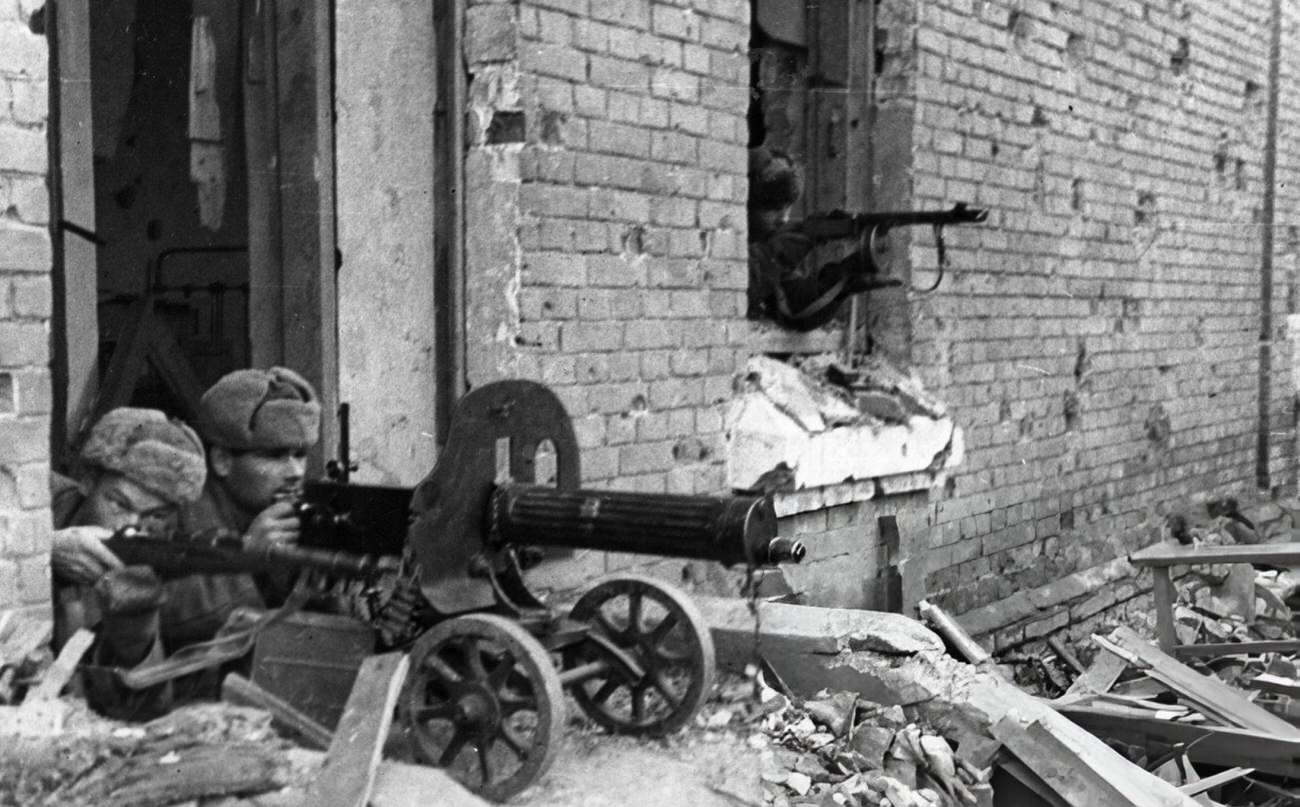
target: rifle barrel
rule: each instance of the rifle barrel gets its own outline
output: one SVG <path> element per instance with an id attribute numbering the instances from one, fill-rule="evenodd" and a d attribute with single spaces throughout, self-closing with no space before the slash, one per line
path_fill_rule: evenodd
<path id="1" fill-rule="evenodd" d="M 870 212 L 851 213 L 840 211 L 811 216 L 804 220 L 801 227 L 806 234 L 816 237 L 846 237 L 855 235 L 868 228 L 876 228 L 883 231 L 900 226 L 910 226 L 926 224 L 939 225 L 978 223 L 985 221 L 988 216 L 988 208 L 972 207 L 965 203 L 956 203 L 950 209 Z"/>
<path id="2" fill-rule="evenodd" d="M 168 536 L 154 536 L 134 528 L 123 528 L 108 539 L 104 545 L 127 565 L 148 565 L 163 577 L 170 578 L 192 574 L 225 574 L 250 573 L 280 569 L 311 569 L 346 577 L 363 577 L 398 570 L 400 558 L 384 555 L 365 555 L 331 550 L 280 544 L 246 547 L 240 537 L 225 530 L 214 534 L 196 534 L 174 533 Z"/>

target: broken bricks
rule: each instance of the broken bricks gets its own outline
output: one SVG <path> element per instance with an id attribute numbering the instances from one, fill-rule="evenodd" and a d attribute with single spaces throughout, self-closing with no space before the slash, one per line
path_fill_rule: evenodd
<path id="1" fill-rule="evenodd" d="M 792 708 L 798 709 L 799 694 L 808 697 L 821 690 L 851 692 L 868 701 L 901 708 L 909 724 L 895 731 L 876 771 L 853 747 L 854 735 L 818 746 L 824 758 L 829 747 L 836 775 L 849 774 L 834 784 L 837 803 L 926 805 L 986 802 L 985 780 L 967 782 L 980 767 L 972 762 L 961 766 L 964 744 L 955 746 L 953 769 L 976 801 L 970 802 L 949 779 L 946 793 L 933 779 L 944 780 L 947 772 L 937 741 L 953 749 L 951 739 L 973 736 L 996 739 L 1005 747 L 1008 737 L 1028 756 L 1031 746 L 1037 754 L 1038 775 L 1060 804 L 1083 807 L 1094 805 L 1078 782 L 1106 781 L 1125 798 L 1124 807 L 1192 807 L 1193 799 L 1129 761 L 1096 737 L 1001 676 L 992 665 L 973 666 L 946 655 L 941 639 L 916 622 L 900 615 L 864 614 L 853 619 L 870 621 L 879 634 L 872 642 L 856 641 L 829 628 L 852 629 L 863 622 L 836 623 L 828 610 L 768 602 L 758 604 L 759 638 L 755 640 L 754 622 L 737 617 L 748 605 L 701 598 L 701 608 L 713 631 L 721 667 L 741 667 L 759 655 L 793 691 Z M 784 744 L 806 731 L 803 719 L 783 719 L 778 736 Z M 856 736 L 872 750 L 886 745 L 884 732 Z M 845 747 L 859 768 L 850 772 L 838 750 Z M 794 789 L 771 802 L 799 804 Z M 987 756 L 987 743 L 970 743 L 972 755 Z M 915 767 L 916 789 L 904 781 L 910 768 L 903 760 Z M 867 721 L 859 711 L 854 720 Z M 994 738 L 994 725 L 1003 736 Z M 795 745 L 804 754 L 812 749 Z"/>

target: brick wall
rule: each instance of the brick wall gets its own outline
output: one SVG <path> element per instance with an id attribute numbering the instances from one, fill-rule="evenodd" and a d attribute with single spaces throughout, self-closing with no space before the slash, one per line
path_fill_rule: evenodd
<path id="1" fill-rule="evenodd" d="M 49 600 L 49 421 L 51 406 L 49 363 L 49 324 L 51 312 L 49 205 L 45 181 L 47 170 L 47 51 L 45 37 L 32 32 L 31 16 L 38 2 L 0 3 L 0 611 L 16 607 L 45 607 Z"/>
<path id="2" fill-rule="evenodd" d="M 928 206 L 964 199 L 993 209 L 988 226 L 949 230 L 948 244 L 955 267 L 937 292 L 912 303 L 914 364 L 967 430 L 968 459 L 931 503 L 927 590 L 958 613 L 1103 563 L 1154 540 L 1163 515 L 1180 502 L 1217 494 L 1254 498 L 1260 388 L 1261 263 L 1270 4 L 1246 0 L 1157 3 L 940 0 L 915 4 L 916 28 L 889 41 L 910 43 L 892 69 L 911 75 L 899 95 L 915 97 L 913 201 Z M 1294 393 L 1284 315 L 1294 312 L 1300 157 L 1290 136 L 1300 109 L 1294 41 L 1299 11 L 1284 2 L 1276 228 L 1268 440 L 1270 486 L 1281 493 L 1295 489 Z M 913 248 L 913 265 L 934 261 L 931 245 L 920 238 Z"/>
<path id="3" fill-rule="evenodd" d="M 872 522 L 878 513 L 898 512 L 904 533 L 906 603 L 927 595 L 959 614 L 1100 567 L 1154 538 L 1165 513 L 1188 500 L 1214 495 L 1256 496 L 1261 290 L 1269 4 L 1248 2 L 1101 3 L 990 0 L 883 0 L 875 182 L 892 206 L 936 207 L 965 200 L 994 210 L 987 225 L 946 231 L 952 268 L 935 294 L 892 298 L 877 342 L 910 360 L 965 431 L 966 460 L 932 495 L 833 508 L 783 520 L 811 544 L 815 571 L 793 580 L 814 597 L 847 605 L 883 565 Z M 744 226 L 748 3 L 734 0 L 700 3 L 527 0 L 469 3 L 466 22 L 469 127 L 466 163 L 467 376 L 471 384 L 512 376 L 540 379 L 557 390 L 576 420 L 586 483 L 650 491 L 709 492 L 723 489 L 724 409 L 743 358 L 765 343 L 744 318 Z M 1293 312 L 1300 237 L 1290 225 L 1275 228 L 1267 448 L 1270 495 L 1295 487 L 1292 363 L 1285 316 Z M 1284 31 L 1276 208 L 1284 225 L 1297 213 L 1299 156 L 1285 135 L 1300 111 L 1291 41 L 1299 13 L 1287 7 Z M 933 280 L 934 248 L 928 232 L 915 227 L 905 261 L 918 288 Z M 1094 621 L 1113 610 L 1141 610 L 1142 586 L 1135 583 L 1108 603 L 1091 597 L 1065 606 Z M 1061 628 L 1039 619 L 1035 636 Z"/>
<path id="4" fill-rule="evenodd" d="M 467 332 L 474 335 L 466 360 L 471 385 L 502 377 L 533 378 L 552 386 L 573 416 L 581 449 L 584 484 L 654 492 L 718 492 L 724 488 L 723 406 L 732 396 L 733 374 L 746 356 L 745 290 L 747 279 L 745 235 L 748 3 L 743 0 L 674 3 L 637 0 L 526 0 L 514 3 L 470 2 L 465 19 L 470 131 L 467 158 Z"/>
<path id="5" fill-rule="evenodd" d="M 469 333 L 497 335 L 494 345 L 471 347 L 471 383 L 511 374 L 543 381 L 555 388 L 575 418 L 583 455 L 585 481 L 649 491 L 710 492 L 722 487 L 720 403 L 729 399 L 746 329 L 744 217 L 748 8 L 742 0 L 690 4 L 537 0 L 512 4 L 478 3 L 467 9 L 471 119 L 478 121 L 469 154 Z M 508 226 L 485 228 L 475 209 Z M 475 202 L 490 198 L 486 211 Z"/>

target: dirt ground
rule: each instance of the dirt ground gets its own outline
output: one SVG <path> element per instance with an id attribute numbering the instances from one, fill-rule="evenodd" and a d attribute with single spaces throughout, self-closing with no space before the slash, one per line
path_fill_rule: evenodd
<path id="1" fill-rule="evenodd" d="M 760 776 L 762 751 L 750 746 L 746 737 L 731 731 L 688 730 L 666 740 L 652 741 L 612 735 L 582 728 L 569 731 L 552 769 L 535 784 L 508 802 L 517 807 L 663 807 L 673 805 L 692 805 L 696 807 L 737 807 L 763 804 Z"/>

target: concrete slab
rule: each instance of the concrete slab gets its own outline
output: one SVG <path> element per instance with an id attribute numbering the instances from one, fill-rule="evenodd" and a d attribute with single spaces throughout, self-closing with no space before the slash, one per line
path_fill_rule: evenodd
<path id="1" fill-rule="evenodd" d="M 899 614 L 852 609 L 821 608 L 761 601 L 757 606 L 757 650 L 770 662 L 787 659 L 792 669 L 800 658 L 829 659 L 846 652 L 869 649 L 886 657 L 943 651 L 942 640 L 919 622 Z M 712 631 L 720 665 L 740 670 L 754 659 L 756 647 L 755 616 L 747 599 L 695 596 L 696 601 Z"/>

